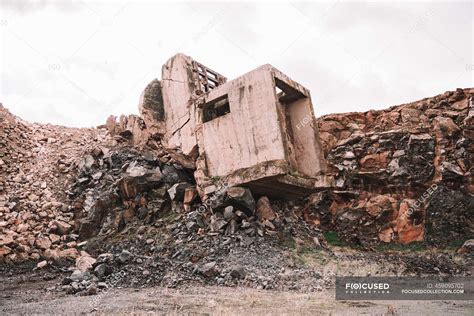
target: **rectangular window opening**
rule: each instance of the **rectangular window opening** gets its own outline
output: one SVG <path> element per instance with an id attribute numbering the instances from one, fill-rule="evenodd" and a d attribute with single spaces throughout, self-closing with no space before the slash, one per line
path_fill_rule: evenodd
<path id="1" fill-rule="evenodd" d="M 203 106 L 203 123 L 205 123 L 215 119 L 224 115 L 230 113 L 230 105 L 229 103 L 228 96 L 227 94 L 207 103 Z"/>

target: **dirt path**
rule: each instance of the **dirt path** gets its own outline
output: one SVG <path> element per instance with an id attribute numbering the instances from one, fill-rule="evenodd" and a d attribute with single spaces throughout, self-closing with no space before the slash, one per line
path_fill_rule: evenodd
<path id="1" fill-rule="evenodd" d="M 24 314 L 28 315 L 35 314 L 63 315 L 80 314 L 109 315 L 134 314 L 176 314 L 249 315 L 346 315 L 362 314 L 379 315 L 387 314 L 406 315 L 474 315 L 474 305 L 472 301 L 430 301 L 426 302 L 406 301 L 393 302 L 383 301 L 362 302 L 335 301 L 333 291 L 329 290 L 308 294 L 259 290 L 239 287 L 235 288 L 223 287 L 194 287 L 178 289 L 172 289 L 157 287 L 138 289 L 114 289 L 92 296 L 70 296 L 60 292 L 52 292 L 47 289 L 57 283 L 59 279 L 47 281 L 28 278 L 21 280 L 15 278 L 16 282 L 4 278 L 1 283 L 0 310 L 0 315 Z"/>

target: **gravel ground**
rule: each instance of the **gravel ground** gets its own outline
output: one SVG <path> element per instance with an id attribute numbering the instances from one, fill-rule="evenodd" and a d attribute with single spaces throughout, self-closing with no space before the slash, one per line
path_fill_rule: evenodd
<path id="1" fill-rule="evenodd" d="M 160 314 L 179 315 L 183 314 L 224 315 L 240 315 L 244 314 L 259 315 L 350 315 L 358 314 L 384 315 L 472 315 L 474 311 L 474 305 L 472 301 L 426 301 L 422 303 L 415 301 L 335 301 L 334 296 L 334 291 L 329 289 L 309 294 L 284 291 L 277 291 L 259 290 L 242 287 L 233 288 L 208 286 L 173 289 L 158 287 L 139 289 L 128 288 L 124 289 L 114 288 L 95 296 L 72 296 L 57 292 L 51 292 L 46 289 L 50 286 L 54 286 L 58 279 L 46 281 L 27 277 L 24 282 L 18 282 L 2 279 L 2 292 L 0 300 L 0 315 L 14 315 L 18 314 L 31 315 L 73 315 L 82 314 L 105 315 L 146 314 Z"/>

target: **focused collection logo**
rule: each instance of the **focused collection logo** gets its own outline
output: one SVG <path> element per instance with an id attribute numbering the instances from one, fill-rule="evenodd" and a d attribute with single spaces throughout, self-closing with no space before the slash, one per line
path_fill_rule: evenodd
<path id="1" fill-rule="evenodd" d="M 346 282 L 345 285 L 346 293 L 349 294 L 389 294 L 390 292 L 390 284 L 388 283 L 365 282 L 364 282 Z"/>
<path id="2" fill-rule="evenodd" d="M 474 277 L 432 276 L 434 277 L 397 277 L 393 276 L 389 277 L 344 277 L 336 276 L 335 292 L 336 300 L 474 300 Z"/>

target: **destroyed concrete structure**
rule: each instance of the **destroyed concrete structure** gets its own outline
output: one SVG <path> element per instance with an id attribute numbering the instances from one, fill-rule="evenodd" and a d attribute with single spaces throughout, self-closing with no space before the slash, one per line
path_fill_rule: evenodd
<path id="1" fill-rule="evenodd" d="M 34 275 L 48 278 L 58 273 L 63 280 L 47 290 L 48 294 L 92 295 L 107 291 L 108 286 L 129 287 L 161 286 L 174 288 L 191 284 L 246 287 L 311 292 L 333 284 L 334 273 L 341 273 L 340 267 L 366 275 L 367 271 L 356 269 L 378 263 L 369 270 L 375 275 L 408 275 L 421 274 L 466 276 L 471 274 L 474 243 L 474 184 L 473 180 L 474 130 L 474 88 L 460 89 L 385 110 L 327 115 L 318 119 L 322 148 L 338 185 L 297 200 L 283 201 L 284 193 L 275 199 L 256 195 L 247 188 L 236 186 L 222 189 L 223 194 L 210 194 L 208 200 L 198 197 L 195 185 L 206 183 L 192 176 L 204 170 L 208 179 L 207 143 L 201 147 L 203 127 L 212 122 L 217 134 L 224 119 L 236 115 L 232 82 L 204 83 L 187 104 L 194 112 L 186 112 L 176 129 L 167 131 L 163 101 L 161 82 L 153 80 L 144 91 L 140 104 L 140 115 L 121 116 L 119 122 L 109 119 L 103 127 L 78 129 L 46 124 L 29 123 L 17 118 L 0 105 L 0 149 L 0 271 L 9 277 L 34 266 Z M 221 109 L 226 105 L 214 100 L 223 94 L 228 94 L 230 114 Z M 264 66 L 262 78 L 269 81 L 274 73 L 271 67 Z M 279 176 L 242 184 L 252 188 L 262 180 L 275 181 Z M 235 133 L 246 135 L 242 130 L 231 125 Z M 212 170 L 218 174 L 221 165 L 214 165 Z M 190 138 L 174 137 L 189 132 Z M 11 283 L 25 278 L 20 274 Z M 186 130 L 191 121 L 195 129 Z M 253 172 L 251 166 L 242 173 Z M 73 272 L 64 277 L 67 268 Z M 215 106 L 206 113 L 209 104 Z"/>
<path id="2" fill-rule="evenodd" d="M 327 169 L 317 128 L 309 91 L 304 87 L 270 65 L 264 65 L 233 80 L 229 81 L 223 76 L 183 54 L 177 54 L 168 60 L 162 69 L 161 91 L 162 97 L 162 108 L 155 109 L 154 113 L 165 113 L 154 117 L 152 125 L 157 126 L 156 117 L 162 118 L 159 129 L 163 135 L 163 143 L 170 149 L 179 149 L 187 157 L 196 162 L 195 176 L 201 195 L 211 193 L 218 188 L 217 182 L 229 186 L 241 185 L 251 188 L 254 193 L 272 196 L 301 196 L 331 186 L 331 178 L 325 174 Z M 145 99 L 142 94 L 141 109 Z"/>

